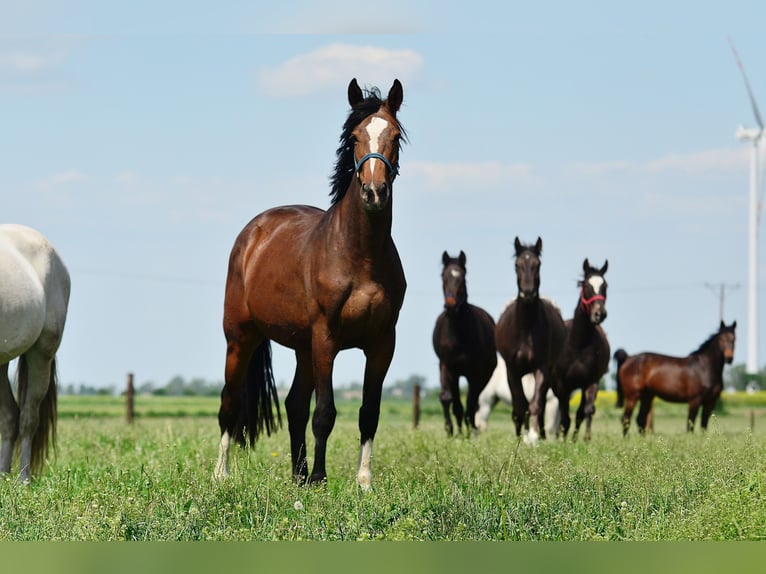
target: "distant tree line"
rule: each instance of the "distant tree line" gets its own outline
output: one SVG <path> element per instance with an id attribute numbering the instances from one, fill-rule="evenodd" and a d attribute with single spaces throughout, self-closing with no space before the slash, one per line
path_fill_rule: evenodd
<path id="1" fill-rule="evenodd" d="M 182 375 L 176 375 L 163 386 L 158 386 L 154 381 L 146 381 L 135 386 L 135 394 L 140 395 L 169 396 L 219 396 L 224 385 L 223 381 L 210 381 L 198 377 L 187 380 Z M 415 385 L 419 385 L 421 389 L 425 388 L 426 380 L 424 376 L 414 374 L 404 379 L 400 379 L 385 383 L 383 389 L 383 396 L 391 398 L 402 398 L 411 399 Z M 124 394 L 126 389 L 113 384 L 99 387 L 82 383 L 78 384 L 71 383 L 60 387 L 60 393 L 70 395 L 97 395 L 114 396 Z M 361 382 L 354 381 L 350 383 L 338 385 L 338 389 L 343 391 L 344 396 L 361 396 L 363 386 Z M 288 383 L 281 380 L 278 386 L 281 396 L 288 392 Z"/>
<path id="2" fill-rule="evenodd" d="M 135 393 L 139 395 L 170 396 L 219 396 L 223 385 L 223 381 L 209 381 L 198 377 L 187 380 L 182 376 L 177 375 L 163 386 L 158 386 L 154 381 L 147 381 L 135 386 Z M 124 394 L 126 389 L 113 384 L 98 387 L 81 383 L 78 385 L 72 383 L 63 386 L 60 390 L 61 394 L 78 395 L 101 395 L 112 396 Z"/>

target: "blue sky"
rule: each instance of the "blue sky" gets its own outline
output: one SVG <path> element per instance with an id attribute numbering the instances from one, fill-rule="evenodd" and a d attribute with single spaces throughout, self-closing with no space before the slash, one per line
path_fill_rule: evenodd
<path id="1" fill-rule="evenodd" d="M 398 345 L 388 380 L 422 374 L 432 386 L 438 383 L 437 361 L 431 346 L 432 325 L 441 310 L 440 263 L 442 250 L 467 252 L 469 299 L 497 317 L 514 294 L 513 241 L 543 239 L 542 293 L 558 302 L 566 319 L 573 311 L 584 257 L 599 266 L 608 257 L 609 316 L 604 325 L 613 348 L 687 355 L 716 329 L 719 318 L 718 296 L 707 284 L 740 285 L 727 290 L 724 319 L 739 321 L 735 363 L 745 362 L 746 325 L 748 146 L 734 138 L 736 126 L 755 122 L 727 37 L 735 42 L 756 95 L 766 107 L 766 6 L 759 2 L 679 3 L 650 2 L 622 7 L 613 2 L 468 3 L 455 11 L 396 0 L 374 8 L 347 2 L 286 2 L 267 10 L 250 3 L 221 3 L 214 14 L 193 4 L 136 2 L 121 8 L 101 3 L 0 0 L 0 192 L 2 219 L 37 227 L 54 242 L 71 271 L 73 287 L 68 324 L 58 361 L 63 384 L 122 385 L 129 370 L 142 382 L 166 383 L 174 375 L 222 380 L 225 346 L 220 324 L 228 253 L 238 232 L 256 213 L 278 204 L 303 203 L 326 207 L 334 152 L 347 109 L 346 88 L 352 77 L 386 92 L 396 76 L 403 82 L 405 99 L 399 116 L 409 134 L 394 192 L 394 238 L 401 253 L 409 286 L 398 329 Z M 347 350 L 335 364 L 338 384 L 362 379 L 362 353 Z M 276 379 L 290 381 L 294 366 L 291 352 L 276 350 Z M 766 356 L 766 333 L 759 344 L 761 363 Z M 766 286 L 764 265 L 759 263 L 760 284 Z"/>

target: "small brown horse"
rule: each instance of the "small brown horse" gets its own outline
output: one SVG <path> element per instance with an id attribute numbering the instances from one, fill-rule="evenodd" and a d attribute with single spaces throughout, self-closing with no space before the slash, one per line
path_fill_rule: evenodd
<path id="1" fill-rule="evenodd" d="M 441 390 L 440 394 L 445 420 L 445 428 L 449 436 L 453 434 L 453 425 L 450 414 L 450 405 L 457 421 L 458 431 L 462 434 L 462 425 L 464 418 L 469 432 L 477 430 L 474 419 L 478 406 L 478 397 L 492 375 L 497 363 L 497 356 L 494 338 L 495 322 L 485 310 L 468 302 L 466 279 L 466 255 L 462 250 L 457 258 L 453 258 L 445 251 L 442 256 L 442 283 L 445 309 L 437 318 L 433 334 L 433 346 L 439 360 Z M 466 378 L 468 383 L 465 416 L 460 397 L 459 380 L 461 376 Z"/>
<path id="2" fill-rule="evenodd" d="M 542 241 L 539 237 L 534 245 L 523 245 L 517 237 L 515 241 L 516 269 L 518 296 L 502 313 L 495 328 L 495 340 L 498 351 L 506 364 L 508 381 L 512 398 L 512 414 L 517 436 L 521 436 L 522 424 L 529 430 L 527 440 L 534 445 L 539 437 L 545 438 L 544 422 L 545 396 L 551 383 L 550 378 L 555 361 L 561 350 L 565 336 L 565 326 L 559 310 L 553 303 L 539 296 Z M 527 373 L 535 373 L 535 390 L 531 403 L 525 396 L 521 378 Z"/>
<path id="3" fill-rule="evenodd" d="M 357 481 L 363 489 L 370 489 L 372 448 L 379 420 L 382 386 L 395 349 L 395 328 L 406 289 L 404 272 L 392 236 L 392 184 L 398 172 L 399 148 L 406 134 L 395 116 L 403 100 L 402 84 L 396 79 L 384 101 L 376 87 L 364 93 L 353 79 L 348 86 L 348 99 L 351 109 L 342 131 L 332 183 L 331 206 L 327 211 L 304 205 L 280 206 L 257 215 L 238 236 L 231 252 L 225 295 L 223 325 L 227 343 L 225 378 L 219 413 L 221 440 L 215 477 L 227 476 L 230 439 L 244 445 L 249 438 L 251 445 L 262 430 L 269 433 L 277 427 L 271 405 L 278 402 L 271 368 L 270 339 L 295 350 L 297 364 L 292 385 L 285 401 L 290 435 L 293 476 L 298 483 L 326 481 L 326 446 L 336 418 L 332 381 L 333 361 L 340 350 L 357 347 L 366 355 L 362 404 L 358 415 L 361 442 Z M 305 435 L 313 392 L 316 400 L 311 426 L 316 439 L 312 474 L 308 477 Z"/>
<path id="4" fill-rule="evenodd" d="M 622 417 L 623 435 L 627 435 L 633 409 L 640 398 L 641 404 L 636 421 L 640 432 L 644 433 L 654 397 L 670 402 L 688 402 L 687 431 L 693 431 L 698 410 L 702 405 L 701 425 L 704 431 L 707 427 L 709 418 L 723 389 L 722 371 L 725 363 L 732 363 L 734 353 L 736 320 L 728 327 L 721 321 L 719 330 L 708 338 L 698 349 L 685 358 L 671 357 L 654 353 L 643 353 L 629 356 L 618 370 L 618 380 L 623 390 L 625 409 Z"/>
<path id="5" fill-rule="evenodd" d="M 595 405 L 600 379 L 607 371 L 610 358 L 610 347 L 605 333 L 601 325 L 607 316 L 606 307 L 607 283 L 604 277 L 608 267 L 608 260 L 600 269 L 591 267 L 586 257 L 583 263 L 583 279 L 579 282 L 580 290 L 579 299 L 572 319 L 566 321 L 566 339 L 561 353 L 557 361 L 554 376 L 553 390 L 559 400 L 559 405 L 561 418 L 560 433 L 565 439 L 570 428 L 569 402 L 572 392 L 576 389 L 581 389 L 582 397 L 576 414 L 575 429 L 571 439 L 575 440 L 582 422 L 586 420 L 585 440 L 590 440 L 592 420 L 595 410 Z"/>

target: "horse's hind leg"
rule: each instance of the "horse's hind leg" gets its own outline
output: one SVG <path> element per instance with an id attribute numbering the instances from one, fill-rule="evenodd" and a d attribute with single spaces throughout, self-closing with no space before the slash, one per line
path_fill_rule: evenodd
<path id="1" fill-rule="evenodd" d="M 624 398 L 624 411 L 621 419 L 623 432 L 623 436 L 627 436 L 634 408 L 637 401 L 637 397 L 633 395 L 627 396 L 627 394 Z"/>
<path id="2" fill-rule="evenodd" d="M 19 417 L 20 471 L 19 480 L 25 483 L 29 483 L 33 468 L 41 465 L 40 456 L 46 455 L 47 445 L 48 422 L 41 417 L 41 407 L 49 392 L 49 386 L 56 383 L 52 380 L 52 357 L 41 351 L 33 348 L 20 358 L 20 370 L 18 395 L 20 408 Z"/>
<path id="3" fill-rule="evenodd" d="M 243 421 L 241 412 L 243 407 L 242 398 L 246 375 L 251 358 L 259 340 L 255 337 L 251 329 L 247 329 L 241 325 L 224 329 L 227 341 L 227 349 L 225 369 L 225 383 L 221 393 L 221 404 L 219 409 L 218 418 L 221 435 L 218 457 L 214 472 L 214 479 L 223 479 L 229 475 L 228 467 L 230 444 L 232 439 L 237 440 L 240 444 L 245 445 L 245 438 L 242 434 Z"/>
<path id="4" fill-rule="evenodd" d="M 306 483 L 308 476 L 308 469 L 306 455 L 306 441 L 305 434 L 309 418 L 311 397 L 313 390 L 313 381 L 311 357 L 310 351 L 296 351 L 296 369 L 294 379 L 289 392 L 285 400 L 285 407 L 287 411 L 291 450 L 293 479 L 300 484 Z"/>
<path id="5" fill-rule="evenodd" d="M 645 434 L 647 426 L 647 422 L 648 416 L 652 409 L 652 404 L 654 396 L 647 392 L 641 393 L 639 412 L 636 419 L 637 425 L 641 434 Z"/>
<path id="6" fill-rule="evenodd" d="M 0 365 L 0 436 L 2 440 L 0 447 L 0 474 L 10 472 L 13 452 L 19 429 L 19 409 L 12 392 L 8 375 L 9 364 Z"/>

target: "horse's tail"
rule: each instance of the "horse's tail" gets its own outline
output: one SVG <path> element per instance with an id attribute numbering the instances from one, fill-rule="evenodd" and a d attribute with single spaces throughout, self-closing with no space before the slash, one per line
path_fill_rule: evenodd
<path id="1" fill-rule="evenodd" d="M 237 427 L 234 439 L 244 446 L 249 441 L 250 447 L 254 444 L 258 436 L 265 431 L 269 435 L 280 427 L 282 423 L 277 391 L 272 369 L 271 344 L 269 339 L 264 339 L 252 355 L 247 371 L 245 383 L 243 387 L 242 406 L 240 413 L 241 420 Z M 272 405 L 276 405 L 276 419 L 273 410 Z"/>
<path id="2" fill-rule="evenodd" d="M 51 448 L 55 450 L 57 413 L 57 372 L 55 356 L 51 362 L 49 382 L 46 394 L 39 407 L 39 421 L 32 442 L 30 470 L 31 474 L 39 474 Z M 19 405 L 25 406 L 29 383 L 29 371 L 26 356 L 22 355 L 19 359 L 17 370 L 17 378 Z M 20 440 L 16 448 L 20 448 Z"/>
<path id="3" fill-rule="evenodd" d="M 613 357 L 616 362 L 616 372 L 615 377 L 617 396 L 615 407 L 620 409 L 624 404 L 624 395 L 619 373 L 621 366 L 628 357 L 627 351 L 621 348 L 616 350 Z"/>

